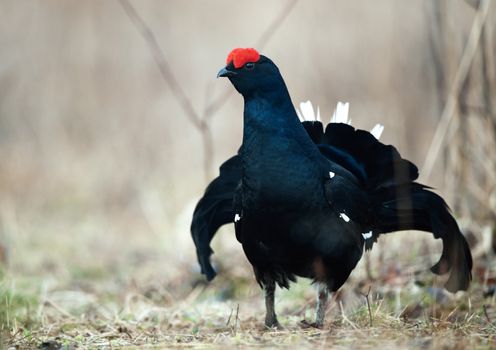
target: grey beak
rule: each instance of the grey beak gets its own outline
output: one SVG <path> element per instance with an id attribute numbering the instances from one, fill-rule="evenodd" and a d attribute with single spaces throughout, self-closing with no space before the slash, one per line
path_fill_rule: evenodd
<path id="1" fill-rule="evenodd" d="M 227 77 L 232 76 L 237 74 L 236 72 L 228 70 L 227 67 L 223 67 L 219 72 L 218 71 L 217 78 L 222 77 Z"/>

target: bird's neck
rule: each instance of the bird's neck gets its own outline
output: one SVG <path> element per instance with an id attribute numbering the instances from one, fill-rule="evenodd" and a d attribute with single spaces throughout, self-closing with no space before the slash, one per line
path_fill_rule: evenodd
<path id="1" fill-rule="evenodd" d="M 266 93 L 245 98 L 243 144 L 241 149 L 243 190 L 246 195 L 245 206 L 260 207 L 261 203 L 268 206 L 275 207 L 279 203 L 293 203 L 298 206 L 302 200 L 299 195 L 308 191 L 313 192 L 315 185 L 310 179 L 317 178 L 319 173 L 319 151 L 308 135 L 298 118 L 288 92 L 285 90 Z"/>
<path id="2" fill-rule="evenodd" d="M 245 96 L 244 111 L 243 146 L 246 152 L 261 148 L 265 150 L 265 154 L 277 153 L 279 157 L 283 157 L 285 153 L 290 154 L 298 153 L 307 155 L 309 157 L 315 156 L 318 152 L 316 145 L 312 142 L 306 131 L 302 125 L 297 115 L 290 96 L 284 84 L 281 88 L 273 91 L 264 91 L 258 94 L 254 94 L 249 96 Z"/>

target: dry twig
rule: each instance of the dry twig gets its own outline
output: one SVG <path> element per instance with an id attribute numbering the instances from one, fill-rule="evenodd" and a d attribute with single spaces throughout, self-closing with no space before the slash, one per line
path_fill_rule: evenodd
<path id="1" fill-rule="evenodd" d="M 487 310 L 487 306 L 488 305 L 484 304 L 482 306 L 484 314 L 488 323 L 491 324 L 492 324 L 492 321 L 489 316 Z"/>
<path id="2" fill-rule="evenodd" d="M 148 45 L 162 77 L 166 82 L 177 100 L 185 112 L 190 122 L 200 133 L 202 138 L 203 148 L 204 173 L 207 181 L 211 179 L 212 175 L 213 147 L 213 139 L 211 129 L 209 122 L 215 113 L 227 102 L 228 98 L 232 93 L 232 89 L 228 89 L 210 103 L 207 103 L 202 115 L 196 112 L 191 101 L 184 91 L 174 75 L 170 65 L 153 32 L 150 27 L 138 13 L 129 0 L 118 0 L 131 21 Z M 294 0 L 287 3 L 280 13 L 270 22 L 267 28 L 256 42 L 256 47 L 260 50 L 264 48 L 267 43 L 291 12 L 298 0 Z"/>
<path id="3" fill-rule="evenodd" d="M 369 326 L 372 327 L 373 325 L 373 320 L 372 316 L 370 303 L 369 298 L 370 293 L 371 289 L 371 286 L 369 286 L 369 288 L 366 294 L 361 293 L 361 295 L 365 297 L 366 299 L 368 309 L 369 319 Z"/>
<path id="4" fill-rule="evenodd" d="M 238 333 L 237 332 L 237 330 L 239 319 L 239 302 L 237 305 L 235 319 L 234 330 L 234 334 Z"/>
<path id="5" fill-rule="evenodd" d="M 434 135 L 422 168 L 422 176 L 424 180 L 428 179 L 432 171 L 435 162 L 443 144 L 449 129 L 451 121 L 454 115 L 458 100 L 459 95 L 467 76 L 478 47 L 483 27 L 486 20 L 490 5 L 490 0 L 481 0 L 473 22 L 469 38 L 466 45 L 453 82 L 442 114 Z"/>

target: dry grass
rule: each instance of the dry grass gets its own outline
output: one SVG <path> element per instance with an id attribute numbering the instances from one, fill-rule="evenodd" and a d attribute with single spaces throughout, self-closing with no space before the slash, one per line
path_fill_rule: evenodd
<path id="1" fill-rule="evenodd" d="M 52 300 L 43 302 L 40 319 L 27 318 L 30 328 L 15 318 L 12 330 L 7 336 L 7 345 L 23 348 L 39 346 L 53 341 L 70 348 L 79 347 L 88 348 L 148 346 L 218 346 L 231 345 L 254 346 L 292 346 L 307 347 L 336 345 L 340 347 L 371 348 L 377 347 L 434 348 L 441 346 L 456 348 L 494 347 L 496 326 L 487 320 L 481 309 L 459 311 L 455 303 L 443 307 L 433 306 L 426 307 L 420 317 L 410 320 L 403 319 L 387 308 L 379 309 L 386 299 L 374 300 L 372 310 L 374 326 L 369 326 L 369 318 L 365 304 L 348 314 L 335 315 L 323 330 L 305 329 L 300 326 L 301 312 L 293 307 L 284 308 L 281 317 L 285 329 L 280 331 L 264 329 L 261 325 L 263 311 L 256 300 L 239 300 L 239 319 L 236 318 L 236 308 L 232 302 L 197 300 L 171 305 L 165 305 L 141 294 L 127 292 L 122 305 L 109 299 L 116 296 L 87 294 L 80 292 L 66 291 L 51 295 L 61 304 Z M 438 318 L 429 313 L 437 312 Z"/>
<path id="2" fill-rule="evenodd" d="M 393 251 L 386 253 L 379 248 L 372 258 L 375 281 L 367 282 L 362 262 L 350 280 L 333 299 L 329 306 L 326 327 L 322 330 L 305 328 L 299 321 L 313 318 L 315 290 L 306 280 L 293 285 L 291 290 L 277 291 L 277 308 L 284 330 L 268 330 L 263 327 L 264 306 L 259 288 L 253 281 L 249 267 L 239 255 L 239 248 L 219 247 L 220 274 L 213 284 L 205 285 L 197 273 L 194 259 L 171 266 L 170 256 L 159 254 L 160 249 L 150 247 L 125 251 L 125 246 L 118 247 L 123 256 L 117 261 L 109 255 L 94 254 L 92 262 L 83 263 L 67 255 L 36 271 L 20 273 L 12 270 L 2 275 L 0 282 L 0 312 L 2 339 L 5 347 L 53 349 L 62 346 L 67 349 L 80 348 L 183 347 L 289 347 L 310 348 L 314 347 L 359 348 L 491 348 L 496 346 L 496 303 L 494 297 L 484 298 L 482 294 L 486 287 L 476 282 L 469 293 L 450 295 L 436 287 L 441 281 L 433 280 L 425 262 L 433 259 L 435 254 L 421 255 L 424 247 L 416 242 L 410 256 L 401 257 Z M 394 237 L 381 242 L 383 246 L 395 248 L 401 239 Z M 364 293 L 371 286 L 369 313 Z M 412 281 L 419 281 L 430 287 L 420 287 Z M 378 260 L 378 253 L 384 254 L 383 261 Z M 403 244 L 410 239 L 403 236 Z"/>

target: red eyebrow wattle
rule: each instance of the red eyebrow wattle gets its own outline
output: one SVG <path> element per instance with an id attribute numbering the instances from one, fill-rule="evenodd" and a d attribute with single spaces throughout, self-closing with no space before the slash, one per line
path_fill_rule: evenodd
<path id="1" fill-rule="evenodd" d="M 230 64 L 232 61 L 235 68 L 239 68 L 243 66 L 249 62 L 256 62 L 260 59 L 260 55 L 256 49 L 250 48 L 236 48 L 231 51 L 227 57 L 226 64 Z"/>

